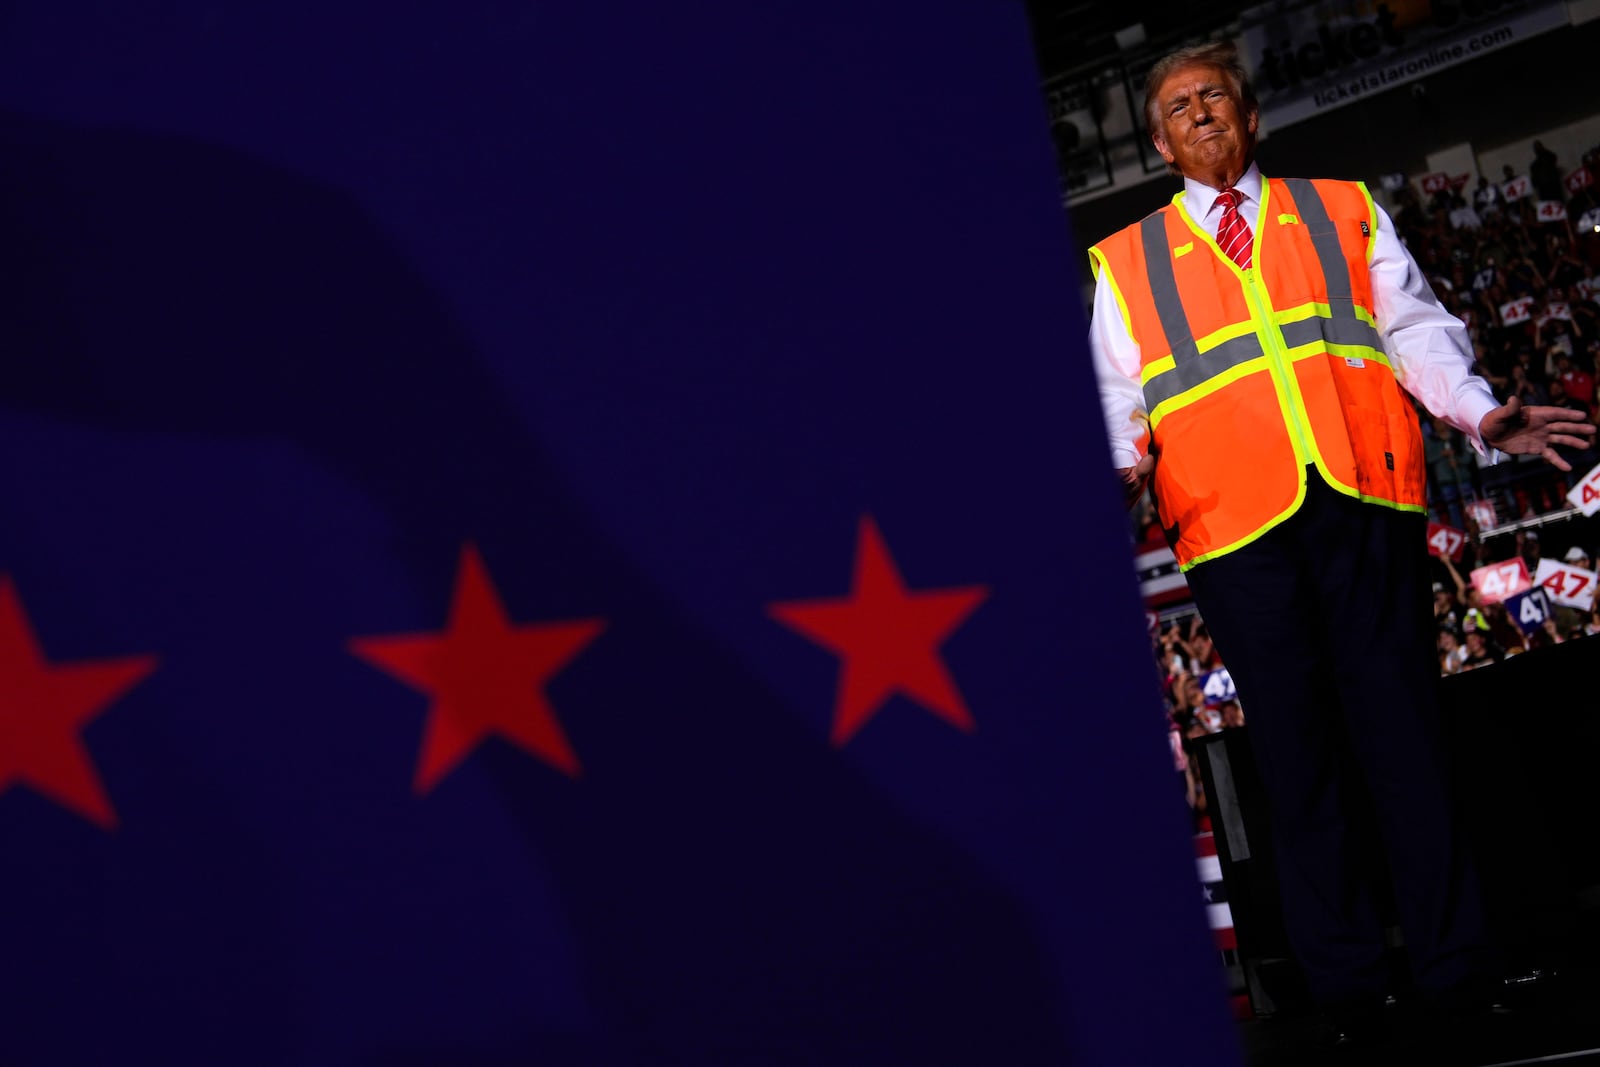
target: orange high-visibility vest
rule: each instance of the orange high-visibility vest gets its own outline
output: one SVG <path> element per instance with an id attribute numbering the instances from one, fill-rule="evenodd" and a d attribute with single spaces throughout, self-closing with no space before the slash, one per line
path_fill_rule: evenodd
<path id="1" fill-rule="evenodd" d="M 1098 282 L 1111 285 L 1130 336 L 1140 348 L 1141 379 L 1150 429 L 1149 448 L 1158 455 L 1152 483 L 1159 514 L 1182 570 L 1246 545 L 1292 515 L 1304 500 L 1308 465 L 1314 465 L 1331 487 L 1352 497 L 1407 511 L 1425 512 L 1424 457 L 1416 413 L 1393 373 L 1376 328 L 1368 266 L 1377 227 L 1375 209 L 1364 184 L 1324 180 L 1265 180 L 1250 270 L 1241 270 L 1174 201 L 1089 250 Z"/>

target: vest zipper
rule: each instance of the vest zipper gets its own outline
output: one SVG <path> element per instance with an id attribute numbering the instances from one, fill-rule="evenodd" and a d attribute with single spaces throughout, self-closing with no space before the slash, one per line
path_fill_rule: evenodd
<path id="1" fill-rule="evenodd" d="M 1289 409 L 1287 413 L 1290 429 L 1297 443 L 1301 463 L 1313 462 L 1314 453 L 1307 442 L 1302 414 L 1296 403 L 1292 367 L 1279 343 L 1276 327 L 1256 289 L 1257 275 L 1253 265 L 1242 270 L 1246 282 L 1245 293 L 1256 313 L 1258 320 L 1265 325 L 1265 347 L 1280 375 Z"/>

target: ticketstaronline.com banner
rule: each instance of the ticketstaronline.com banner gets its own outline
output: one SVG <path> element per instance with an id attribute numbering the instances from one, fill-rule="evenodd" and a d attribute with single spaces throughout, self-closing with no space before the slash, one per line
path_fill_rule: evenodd
<path id="1" fill-rule="evenodd" d="M 1352 3 L 1342 13 L 1325 5 L 1288 10 L 1279 5 L 1264 5 L 1242 15 L 1246 27 L 1237 42 L 1257 92 L 1263 124 L 1271 128 L 1286 126 L 1569 24 L 1566 4 L 1496 0 L 1433 0 L 1432 4 L 1397 0 L 1376 5 Z"/>

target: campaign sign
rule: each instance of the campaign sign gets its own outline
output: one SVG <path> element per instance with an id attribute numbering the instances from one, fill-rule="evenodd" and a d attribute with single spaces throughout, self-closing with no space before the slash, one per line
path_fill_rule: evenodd
<path id="1" fill-rule="evenodd" d="M 1516 201 L 1531 194 L 1531 180 L 1527 175 L 1518 176 L 1503 184 L 1502 191 L 1505 200 L 1509 202 Z"/>
<path id="2" fill-rule="evenodd" d="M 1202 692 L 1208 703 L 1213 705 L 1236 699 L 1236 690 L 1228 670 L 1224 667 L 1208 672 L 1202 679 Z"/>
<path id="3" fill-rule="evenodd" d="M 1566 498 L 1586 516 L 1591 516 L 1600 510 L 1600 466 L 1596 466 L 1578 483 L 1569 491 Z"/>
<path id="4" fill-rule="evenodd" d="M 1563 202 L 1556 200 L 1539 200 L 1536 206 L 1536 214 L 1539 221 L 1547 223 L 1563 221 L 1568 218 L 1567 210 Z"/>
<path id="5" fill-rule="evenodd" d="M 1571 321 L 1572 317 L 1570 306 L 1566 301 L 1555 301 L 1546 306 L 1545 319 L 1552 320 Z"/>
<path id="6" fill-rule="evenodd" d="M 1436 172 L 1421 176 L 1420 182 L 1422 190 L 1426 193 L 1436 193 L 1444 191 L 1450 187 L 1450 176 L 1443 172 Z"/>
<path id="7" fill-rule="evenodd" d="M 1503 326 L 1509 326 L 1528 321 L 1532 316 L 1532 310 L 1536 299 L 1531 296 L 1527 296 L 1502 304 L 1499 309 Z"/>
<path id="8" fill-rule="evenodd" d="M 1496 271 L 1493 266 L 1484 268 L 1475 273 L 1473 278 L 1471 287 L 1475 290 L 1480 290 L 1488 288 L 1494 281 Z"/>
<path id="9" fill-rule="evenodd" d="M 1497 523 L 1497 518 L 1494 506 L 1492 501 L 1486 499 L 1466 503 L 1463 507 L 1464 513 L 1481 530 L 1493 528 Z"/>
<path id="10" fill-rule="evenodd" d="M 1466 537 L 1464 532 L 1440 523 L 1430 522 L 1427 531 L 1427 539 L 1429 554 L 1437 557 L 1448 558 L 1459 563 Z"/>
<path id="11" fill-rule="evenodd" d="M 1594 184 L 1593 176 L 1587 167 L 1581 166 L 1565 178 L 1565 187 L 1571 193 L 1575 194 Z"/>
<path id="12" fill-rule="evenodd" d="M 1519 557 L 1476 569 L 1471 572 L 1471 583 L 1479 592 L 1485 604 L 1503 601 L 1532 587 L 1532 581 L 1524 561 Z"/>
<path id="13" fill-rule="evenodd" d="M 1383 189 L 1388 192 L 1396 192 L 1405 186 L 1406 182 L 1404 174 L 1400 172 L 1393 172 L 1381 176 L 1380 181 Z"/>
<path id="14" fill-rule="evenodd" d="M 1524 635 L 1530 635 L 1536 630 L 1550 617 L 1552 610 L 1549 600 L 1543 589 L 1534 588 L 1523 592 L 1507 599 L 1505 604 L 1508 615 Z"/>
<path id="15" fill-rule="evenodd" d="M 1470 177 L 1469 173 L 1456 174 L 1449 179 L 1449 188 L 1456 192 L 1465 187 Z"/>
<path id="16" fill-rule="evenodd" d="M 1598 573 L 1560 561 L 1542 558 L 1535 573 L 1535 584 L 1545 591 L 1554 603 L 1589 611 L 1593 605 Z"/>

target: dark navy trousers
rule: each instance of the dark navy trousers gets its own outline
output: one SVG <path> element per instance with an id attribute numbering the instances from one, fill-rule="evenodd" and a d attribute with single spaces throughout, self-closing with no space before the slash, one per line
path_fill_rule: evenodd
<path id="1" fill-rule="evenodd" d="M 1491 966 L 1480 893 L 1452 813 L 1443 755 L 1435 638 L 1425 543 L 1426 516 L 1357 501 L 1333 490 L 1309 467 L 1306 500 L 1293 517 L 1244 548 L 1197 565 L 1187 573 L 1197 606 L 1236 685 L 1269 804 L 1286 931 L 1316 999 L 1324 1003 L 1383 994 L 1388 983 L 1383 930 L 1375 903 L 1372 843 L 1349 816 L 1367 792 L 1388 863 L 1406 952 L 1416 982 L 1424 992 L 1443 994 L 1486 977 Z"/>

